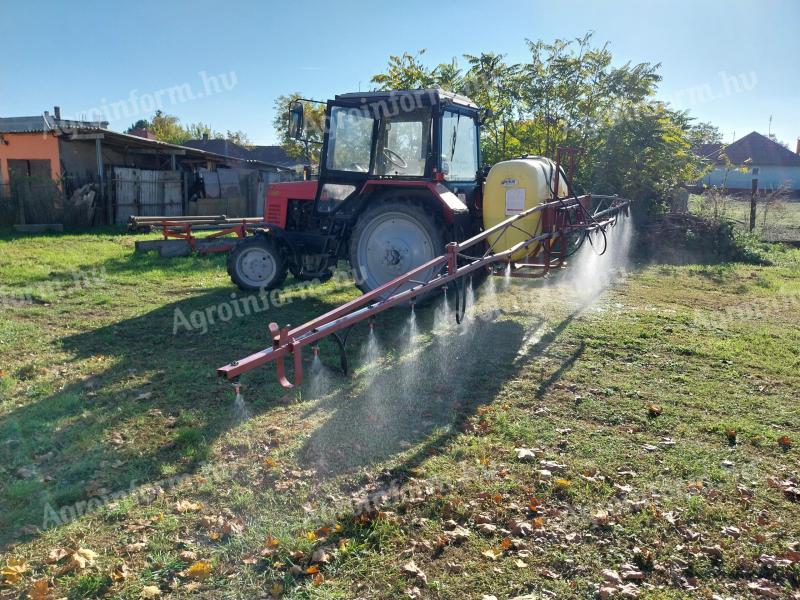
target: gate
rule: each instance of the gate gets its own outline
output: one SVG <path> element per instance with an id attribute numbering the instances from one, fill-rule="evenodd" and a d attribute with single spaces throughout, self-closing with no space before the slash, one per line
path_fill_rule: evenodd
<path id="1" fill-rule="evenodd" d="M 183 179 L 180 171 L 158 171 L 121 167 L 115 167 L 112 181 L 114 193 L 114 212 L 116 224 L 127 224 L 129 216 L 181 216 L 183 212 Z"/>

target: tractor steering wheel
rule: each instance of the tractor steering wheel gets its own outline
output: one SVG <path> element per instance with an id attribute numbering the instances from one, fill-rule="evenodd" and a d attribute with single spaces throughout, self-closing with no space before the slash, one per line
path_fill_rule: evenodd
<path id="1" fill-rule="evenodd" d="M 404 169 L 408 168 L 408 164 L 403 157 L 393 150 L 388 147 L 384 147 L 382 151 L 384 157 L 391 163 L 399 168 Z"/>

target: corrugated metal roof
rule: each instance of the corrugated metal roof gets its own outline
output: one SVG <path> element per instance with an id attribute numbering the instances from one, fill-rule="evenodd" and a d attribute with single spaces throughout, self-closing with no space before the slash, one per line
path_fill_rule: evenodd
<path id="1" fill-rule="evenodd" d="M 102 129 L 108 126 L 108 122 L 94 121 L 77 121 L 62 119 L 57 119 L 50 115 L 37 115 L 35 116 L 10 117 L 0 118 L 0 133 L 32 133 L 65 130 L 97 130 Z"/>

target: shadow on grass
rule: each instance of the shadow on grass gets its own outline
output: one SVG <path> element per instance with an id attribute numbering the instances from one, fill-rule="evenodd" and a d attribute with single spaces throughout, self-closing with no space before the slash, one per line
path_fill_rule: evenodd
<path id="1" fill-rule="evenodd" d="M 0 486 L 0 548 L 11 541 L 22 526 L 43 526 L 47 506 L 57 512 L 78 502 L 196 471 L 204 462 L 215 439 L 237 424 L 231 385 L 216 380 L 215 367 L 267 346 L 266 323 L 272 320 L 282 323 L 301 323 L 330 309 L 336 304 L 322 287 L 318 295 L 210 327 L 208 333 L 172 333 L 176 310 L 186 315 L 230 300 L 231 288 L 208 292 L 108 326 L 62 339 L 61 346 L 76 359 L 99 361 L 94 377 L 19 407 L 0 418 L 0 459 L 10 472 L 29 467 L 35 474 L 29 478 L 8 477 Z M 434 322 L 436 307 L 417 310 L 420 332 L 434 332 L 408 344 L 408 311 L 391 311 L 381 319 L 381 359 L 363 368 L 351 379 L 331 377 L 331 389 L 307 410 L 305 417 L 321 410 L 327 417 L 301 448 L 297 459 L 327 477 L 375 464 L 413 448 L 411 455 L 402 457 L 402 469 L 411 469 L 459 433 L 480 405 L 495 397 L 505 382 L 526 366 L 526 360 L 517 360 L 525 342 L 526 328 L 501 310 L 482 315 L 461 327 Z M 285 393 L 275 382 L 273 368 L 269 366 L 244 376 L 251 411 L 256 414 L 268 412 Z M 526 351 L 527 356 L 545 354 L 580 309 Z M 366 326 L 354 331 L 349 347 L 352 361 L 358 364 L 367 333 Z M 556 379 L 577 359 L 576 355 L 557 371 Z"/>
<path id="2" fill-rule="evenodd" d="M 401 473 L 410 471 L 464 430 L 469 418 L 476 414 L 478 407 L 494 399 L 504 385 L 526 367 L 530 357 L 544 355 L 582 308 L 575 311 L 529 348 L 523 349 L 528 334 L 544 325 L 544 319 L 534 319 L 533 326 L 526 327 L 499 309 L 480 315 L 463 325 L 444 327 L 433 316 L 442 306 L 418 310 L 419 330 L 425 332 L 437 325 L 430 337 L 420 336 L 409 343 L 407 318 L 376 334 L 383 350 L 389 349 L 384 359 L 364 365 L 349 387 L 331 381 L 331 371 L 319 373 L 329 383 L 308 382 L 309 387 L 321 387 L 321 399 L 306 412 L 306 418 L 317 412 L 326 413 L 323 424 L 312 433 L 301 449 L 299 457 L 304 466 L 315 468 L 319 475 L 333 477 L 373 465 L 413 448 L 413 452 L 394 470 Z M 559 379 L 579 357 L 583 350 L 582 344 L 539 389 L 539 394 Z M 367 340 L 355 339 L 354 345 L 363 347 Z"/>
<path id="3" fill-rule="evenodd" d="M 97 361 L 92 377 L 21 405 L 0 416 L 0 461 L 6 473 L 0 482 L 0 545 L 6 545 L 22 527 L 43 525 L 48 505 L 57 512 L 63 507 L 196 470 L 206 458 L 214 439 L 236 423 L 232 407 L 232 386 L 216 379 L 215 369 L 231 360 L 267 346 L 266 326 L 269 320 L 298 323 L 334 307 L 323 295 L 302 299 L 209 326 L 206 335 L 181 328 L 176 336 L 172 334 L 177 310 L 185 315 L 230 301 L 232 289 L 225 287 L 161 307 L 146 314 L 59 340 L 61 348 L 77 360 Z M 261 389 L 262 398 L 279 398 L 282 394 L 268 367 L 249 376 L 248 382 Z M 265 410 L 270 404 L 256 401 L 255 410 Z M 17 475 L 21 468 L 29 473 Z M 36 393 L 33 385 L 28 395 Z"/>

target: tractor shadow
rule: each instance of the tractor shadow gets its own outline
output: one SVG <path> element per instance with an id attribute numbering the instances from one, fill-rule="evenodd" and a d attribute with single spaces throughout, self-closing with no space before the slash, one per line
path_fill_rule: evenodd
<path id="1" fill-rule="evenodd" d="M 297 457 L 306 468 L 314 468 L 321 477 L 333 477 L 373 466 L 400 454 L 411 451 L 402 461 L 398 471 L 409 471 L 446 445 L 452 438 L 468 429 L 480 406 L 491 403 L 507 382 L 515 377 L 537 357 L 548 356 L 558 364 L 533 392 L 532 397 L 538 399 L 571 368 L 585 350 L 583 343 L 567 351 L 551 352 L 551 347 L 559 341 L 564 331 L 586 308 L 583 304 L 557 323 L 525 311 L 529 322 L 521 323 L 514 312 L 497 308 L 477 311 L 473 319 L 460 326 L 452 324 L 444 329 L 434 315 L 442 309 L 440 304 L 416 311 L 420 332 L 434 331 L 409 343 L 409 318 L 398 319 L 389 327 L 376 332 L 384 359 L 370 362 L 364 354 L 351 357 L 358 367 L 349 385 L 332 384 L 332 372 L 325 370 L 312 374 L 305 388 L 317 391 L 316 401 L 304 416 L 322 415 L 322 422 L 304 443 Z M 354 345 L 364 347 L 368 341 L 363 332 Z"/>
<path id="2" fill-rule="evenodd" d="M 0 549 L 13 540 L 21 528 L 33 534 L 44 525 L 48 505 L 58 515 L 87 500 L 147 485 L 173 476 L 193 473 L 208 460 L 215 439 L 240 423 L 232 408 L 234 395 L 230 383 L 217 380 L 215 368 L 269 345 L 266 330 L 268 321 L 299 323 L 339 305 L 338 296 L 321 293 L 274 305 L 242 317 L 215 321 L 189 331 L 182 325 L 174 334 L 176 315 L 181 314 L 192 325 L 192 315 L 205 315 L 207 309 L 231 301 L 231 288 L 225 286 L 163 306 L 139 316 L 65 337 L 55 342 L 74 361 L 95 363 L 91 376 L 54 389 L 0 416 L 0 462 L 6 475 L 0 478 Z M 266 368 L 248 376 L 249 389 L 259 389 L 258 397 L 248 397 L 254 414 L 270 410 L 284 393 L 274 380 L 272 369 Z M 26 374 L 14 374 L 24 385 Z M 34 362 L 30 377 L 38 373 Z M 25 468 L 26 476 L 15 474 Z"/>

